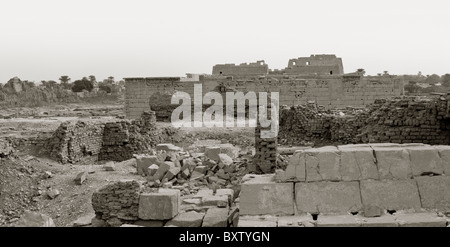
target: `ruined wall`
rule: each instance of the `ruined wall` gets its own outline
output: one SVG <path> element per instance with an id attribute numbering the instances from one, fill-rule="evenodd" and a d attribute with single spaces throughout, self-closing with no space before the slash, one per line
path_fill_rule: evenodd
<path id="1" fill-rule="evenodd" d="M 294 59 L 290 59 L 288 63 L 288 67 L 284 70 L 286 74 L 313 74 L 326 75 L 330 74 L 335 75 L 343 75 L 343 66 L 342 59 L 338 58 L 334 55 L 312 55 L 309 57 L 302 57 Z"/>
<path id="2" fill-rule="evenodd" d="M 141 118 L 134 120 L 105 120 L 101 122 L 98 120 L 90 120 L 68 121 L 61 124 L 46 144 L 46 148 L 52 158 L 63 163 L 88 162 L 94 162 L 100 160 L 105 160 L 122 161 L 132 158 L 133 154 L 147 151 L 161 142 L 164 137 L 161 133 L 163 130 L 157 129 L 155 125 L 156 121 L 155 112 L 147 111 L 142 114 Z"/>
<path id="3" fill-rule="evenodd" d="M 310 141 L 318 143 L 335 143 L 339 144 L 354 143 L 373 143 L 380 142 L 442 144 L 448 145 L 450 141 L 450 122 L 447 115 L 448 109 L 448 100 L 443 98 L 423 99 L 412 97 L 405 97 L 386 100 L 378 100 L 366 109 L 351 109 L 347 111 L 332 111 L 320 110 L 313 104 L 282 109 L 280 113 L 280 128 L 279 139 L 281 143 L 299 144 Z"/>
<path id="4" fill-rule="evenodd" d="M 248 63 L 250 64 L 245 63 L 237 65 L 233 64 L 218 64 L 214 66 L 213 67 L 212 74 L 215 75 L 234 75 L 247 76 L 264 75 L 268 74 L 269 69 L 267 64 L 265 64 L 263 60 L 252 63 Z"/>
<path id="5" fill-rule="evenodd" d="M 379 98 L 388 98 L 401 95 L 403 91 L 403 82 L 401 78 L 390 76 L 364 77 L 329 76 L 301 76 L 274 75 L 265 77 L 239 76 L 230 77 L 222 76 L 201 76 L 198 82 L 189 81 L 183 82 L 178 78 L 125 78 L 126 83 L 125 90 L 125 112 L 127 118 L 137 118 L 150 106 L 152 110 L 156 111 L 157 118 L 163 114 L 167 118 L 176 105 L 170 105 L 171 96 L 177 91 L 188 93 L 193 101 L 194 84 L 202 84 L 203 94 L 213 91 L 223 93 L 227 91 L 253 92 L 279 92 L 280 98 L 280 105 L 286 105 L 290 106 L 302 104 L 313 101 L 327 109 L 342 108 L 349 106 L 364 106 L 373 102 Z"/>

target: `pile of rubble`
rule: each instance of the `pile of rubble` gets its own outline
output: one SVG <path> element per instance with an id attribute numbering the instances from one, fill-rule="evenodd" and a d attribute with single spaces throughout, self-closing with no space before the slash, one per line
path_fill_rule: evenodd
<path id="1" fill-rule="evenodd" d="M 4 158 L 9 156 L 10 155 L 14 152 L 14 149 L 12 145 L 8 140 L 0 139 L 0 158 Z"/>
<path id="2" fill-rule="evenodd" d="M 137 173 L 147 177 L 147 185 L 150 187 L 163 187 L 168 188 L 185 185 L 187 181 L 199 185 L 208 185 L 216 188 L 233 187 L 239 183 L 239 179 L 246 171 L 246 164 L 248 160 L 244 159 L 238 159 L 238 150 L 231 145 L 227 145 L 206 147 L 204 153 L 191 153 L 183 151 L 178 147 L 171 144 L 158 144 L 156 147 L 156 155 L 150 155 L 146 154 L 140 155 L 136 155 L 137 167 Z M 186 194 L 190 194 L 189 190 L 184 187 L 181 191 Z"/>

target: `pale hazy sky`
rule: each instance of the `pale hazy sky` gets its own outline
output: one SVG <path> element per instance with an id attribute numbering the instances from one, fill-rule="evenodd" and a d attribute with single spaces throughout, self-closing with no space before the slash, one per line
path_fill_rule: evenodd
<path id="1" fill-rule="evenodd" d="M 142 1 L 134 0 L 120 1 L 78 0 L 74 1 L 54 0 L 1 0 L 0 5 L 0 82 L 4 83 L 10 78 L 17 76 L 24 80 L 56 80 L 62 75 L 68 75 L 74 80 L 93 74 L 100 80 L 112 75 L 117 79 L 125 77 L 182 76 L 186 73 L 211 73 L 213 65 L 219 63 L 238 63 L 265 60 L 273 70 L 286 68 L 289 59 L 317 54 L 335 54 L 343 59 L 344 71 L 348 73 L 363 67 L 371 76 L 386 70 L 393 74 L 416 74 L 420 70 L 424 75 L 450 73 L 450 0 L 408 1 L 383 0 L 371 1 L 342 0 L 287 1 L 283 0 L 271 1 L 229 0 L 225 1 L 203 0 Z"/>

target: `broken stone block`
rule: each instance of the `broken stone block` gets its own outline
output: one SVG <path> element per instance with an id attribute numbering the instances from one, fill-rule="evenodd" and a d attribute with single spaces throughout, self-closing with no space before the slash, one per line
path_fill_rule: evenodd
<path id="1" fill-rule="evenodd" d="M 356 218 L 361 224 L 362 227 L 398 227 L 398 223 L 392 215 L 388 214 L 378 217 L 376 217 L 366 218 L 358 216 Z"/>
<path id="2" fill-rule="evenodd" d="M 412 177 L 412 171 L 411 171 L 409 154 L 404 148 L 398 147 L 375 147 L 374 149 L 378 167 L 378 171 L 381 179 L 408 179 Z"/>
<path id="3" fill-rule="evenodd" d="M 169 180 L 173 179 L 180 171 L 180 168 L 178 167 L 171 167 L 166 173 L 164 176 L 164 178 L 167 178 Z"/>
<path id="4" fill-rule="evenodd" d="M 317 213 L 348 213 L 360 211 L 362 208 L 359 185 L 358 181 L 353 181 L 351 182 L 322 182 L 300 183 L 296 183 L 295 188 L 297 209 L 299 214 L 310 213 L 310 214 Z"/>
<path id="5" fill-rule="evenodd" d="M 115 167 L 114 162 L 107 162 L 104 166 L 103 164 L 103 169 L 106 171 L 115 171 Z"/>
<path id="6" fill-rule="evenodd" d="M 230 175 L 225 173 L 223 169 L 219 169 L 219 170 L 215 175 L 220 178 L 225 180 L 229 180 L 230 179 Z"/>
<path id="7" fill-rule="evenodd" d="M 219 168 L 223 168 L 231 165 L 232 163 L 233 165 L 233 161 L 231 157 L 230 157 L 226 154 L 224 154 L 220 153 L 219 155 L 218 153 L 219 159 L 219 160 L 218 164 Z"/>
<path id="8" fill-rule="evenodd" d="M 319 215 L 317 222 L 317 227 L 360 227 L 361 223 L 356 220 L 355 216 L 351 215 Z"/>
<path id="9" fill-rule="evenodd" d="M 230 202 L 234 200 L 234 190 L 232 189 L 217 189 L 215 195 L 218 196 L 226 195 L 229 199 Z"/>
<path id="10" fill-rule="evenodd" d="M 269 215 L 267 216 L 252 216 L 248 215 L 244 216 L 240 215 L 239 218 L 238 227 L 277 227 L 277 225 L 278 217 Z"/>
<path id="11" fill-rule="evenodd" d="M 148 175 L 148 167 L 154 164 L 159 165 L 160 163 L 157 156 L 153 155 L 137 155 L 136 158 L 136 167 L 138 175 Z"/>
<path id="12" fill-rule="evenodd" d="M 424 174 L 439 174 L 439 175 L 444 173 L 444 168 L 442 160 L 439 155 L 438 150 L 431 146 L 420 146 L 418 147 L 409 147 L 405 149 L 409 152 L 411 163 L 411 167 L 413 176 L 420 176 Z"/>
<path id="13" fill-rule="evenodd" d="M 361 176 L 360 178 L 361 180 L 370 179 L 379 179 L 378 169 L 374 155 L 373 149 L 369 147 L 360 147 L 356 148 L 353 148 L 352 151 L 355 156 L 357 164 L 358 164 L 360 171 Z"/>
<path id="14" fill-rule="evenodd" d="M 228 196 L 224 195 L 218 195 L 220 196 L 214 195 L 210 195 L 212 196 L 203 196 L 202 199 L 202 206 L 218 206 L 219 204 L 222 205 L 228 205 L 229 200 Z"/>
<path id="15" fill-rule="evenodd" d="M 92 219 L 92 218 L 96 216 L 90 215 L 85 215 L 87 216 L 83 216 L 74 221 L 72 224 L 73 227 L 81 227 L 91 225 Z"/>
<path id="16" fill-rule="evenodd" d="M 194 172 L 197 172 L 202 174 L 206 174 L 207 170 L 208 170 L 206 166 L 196 166 L 194 170 Z"/>
<path id="17" fill-rule="evenodd" d="M 205 213 L 201 213 L 194 211 L 190 211 L 188 212 L 184 212 L 179 214 L 175 217 L 166 223 L 166 226 L 188 227 L 201 227 Z"/>
<path id="18" fill-rule="evenodd" d="M 182 171 L 181 174 L 181 178 L 186 179 L 188 179 L 190 175 L 190 173 L 189 169 L 186 169 Z"/>
<path id="19" fill-rule="evenodd" d="M 263 214 L 286 215 L 294 215 L 294 188 L 293 183 L 275 183 L 273 174 L 268 174 L 266 175 L 246 175 L 243 179 L 244 183 L 241 184 L 240 205 L 240 215 L 258 215 Z"/>
<path id="20" fill-rule="evenodd" d="M 214 193 L 215 192 L 211 189 L 201 189 L 192 197 L 197 198 L 201 198 L 205 196 L 212 196 Z"/>
<path id="21" fill-rule="evenodd" d="M 303 150 L 299 150 L 294 153 L 294 154 L 289 161 L 288 165 L 286 168 L 285 174 L 286 178 L 286 181 L 295 181 L 293 182 L 301 181 L 305 181 L 306 179 L 306 154 Z"/>
<path id="22" fill-rule="evenodd" d="M 340 165 L 340 159 L 339 152 L 337 148 L 333 146 L 325 146 L 327 147 L 309 149 L 305 150 L 306 156 L 306 181 L 340 181 L 341 177 L 339 173 Z"/>
<path id="23" fill-rule="evenodd" d="M 174 164 L 171 162 L 163 162 L 159 165 L 158 169 L 153 176 L 152 175 L 153 180 L 162 180 L 167 171 L 171 168 L 171 163 Z"/>
<path id="24" fill-rule="evenodd" d="M 81 185 L 86 179 L 88 173 L 86 171 L 82 171 L 84 172 L 81 172 L 77 175 L 75 179 L 75 182 L 77 185 Z"/>
<path id="25" fill-rule="evenodd" d="M 154 175 L 157 171 L 159 168 L 159 166 L 155 164 L 150 165 L 147 169 L 147 173 L 145 173 L 149 176 L 154 176 Z"/>
<path id="26" fill-rule="evenodd" d="M 422 207 L 428 209 L 436 209 L 443 212 L 450 211 L 450 176 L 434 176 L 430 177 L 424 176 L 419 177 L 415 177 L 418 186 L 420 197 Z"/>
<path id="27" fill-rule="evenodd" d="M 396 213 L 395 218 L 398 223 L 400 227 L 446 227 L 446 219 L 443 217 L 438 217 L 436 213 L 406 213 L 404 214 L 397 214 Z"/>
<path id="28" fill-rule="evenodd" d="M 219 208 L 215 207 L 217 208 L 210 208 L 206 213 L 203 219 L 202 226 L 203 227 L 227 227 L 228 212 L 228 208 Z"/>
<path id="29" fill-rule="evenodd" d="M 226 144 L 221 144 L 217 145 L 220 147 L 220 153 L 226 154 L 233 159 L 237 158 L 239 154 L 240 148 L 228 143 Z"/>
<path id="30" fill-rule="evenodd" d="M 60 191 L 57 189 L 53 189 L 47 192 L 47 196 L 51 199 L 53 199 L 60 195 Z"/>
<path id="31" fill-rule="evenodd" d="M 138 210 L 139 218 L 145 220 L 167 220 L 171 219 L 178 214 L 179 207 L 180 201 L 180 191 L 172 189 L 159 189 L 159 192 L 146 193 L 142 193 L 139 198 L 139 208 Z"/>
<path id="32" fill-rule="evenodd" d="M 201 173 L 197 171 L 193 171 L 190 178 L 191 182 L 193 180 L 197 180 L 202 178 L 205 177 L 205 174 Z"/>
<path id="33" fill-rule="evenodd" d="M 19 227 L 55 227 L 55 225 L 52 219 L 48 216 L 47 215 L 36 212 L 28 211 L 30 210 L 25 210 L 23 214 L 20 218 L 14 225 L 14 226 Z"/>
<path id="34" fill-rule="evenodd" d="M 401 210 L 412 209 L 416 210 L 420 209 L 421 205 L 420 199 L 417 186 L 415 180 L 411 179 L 407 179 L 405 180 L 383 180 L 379 181 L 373 180 L 364 180 L 360 182 L 362 200 L 363 206 L 376 206 L 386 210 Z"/>
<path id="35" fill-rule="evenodd" d="M 210 159 L 212 160 L 219 161 L 220 157 L 219 158 L 220 151 L 220 147 L 215 146 L 213 147 L 205 147 L 205 156 Z"/>
<path id="36" fill-rule="evenodd" d="M 200 205 L 202 202 L 201 198 L 185 198 L 187 199 L 183 199 L 183 203 L 185 204 L 189 204 Z"/>
<path id="37" fill-rule="evenodd" d="M 232 173 L 236 171 L 236 166 L 233 162 L 233 164 L 231 164 L 228 166 L 224 166 L 223 169 L 226 173 Z"/>

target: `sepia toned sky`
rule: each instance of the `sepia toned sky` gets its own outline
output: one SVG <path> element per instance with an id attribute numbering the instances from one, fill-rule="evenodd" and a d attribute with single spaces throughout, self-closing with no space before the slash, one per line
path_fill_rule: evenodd
<path id="1" fill-rule="evenodd" d="M 369 76 L 387 71 L 391 74 L 417 74 L 419 70 L 425 75 L 450 73 L 450 2 L 445 0 L 412 1 L 394 0 L 360 1 L 352 0 L 279 1 L 235 0 L 222 1 L 208 0 L 167 0 L 163 1 L 135 0 L 120 1 L 110 0 L 78 0 L 74 1 L 58 0 L 1 0 L 0 5 L 0 84 L 15 76 L 29 81 L 56 80 L 62 75 L 68 75 L 73 81 L 84 76 L 95 75 L 98 81 L 113 75 L 117 80 L 126 77 L 183 76 L 187 73 L 211 73 L 213 65 L 219 63 L 239 63 L 265 60 L 271 69 L 282 69 L 286 67 L 289 59 L 317 54 L 335 54 L 343 59 L 345 74 L 360 68 L 364 68 Z"/>

